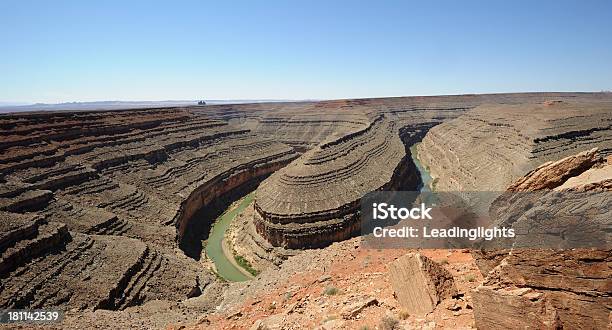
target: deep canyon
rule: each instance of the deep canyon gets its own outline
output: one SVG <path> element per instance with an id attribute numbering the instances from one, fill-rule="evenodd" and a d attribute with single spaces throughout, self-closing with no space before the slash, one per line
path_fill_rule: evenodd
<path id="1" fill-rule="evenodd" d="M 324 273 L 342 268 L 342 263 L 312 262 L 313 254 L 346 253 L 360 234 L 359 201 L 367 192 L 383 190 L 419 190 L 425 181 L 426 189 L 445 191 L 531 191 L 545 189 L 612 191 L 610 164 L 612 152 L 612 93 L 521 93 L 244 104 L 95 111 L 26 112 L 0 115 L 0 290 L 0 305 L 4 308 L 60 307 L 67 312 L 64 328 L 80 328 L 91 325 L 160 328 L 173 324 L 219 328 L 232 325 L 249 328 L 254 320 L 244 318 L 246 313 L 226 315 L 291 277 L 321 266 Z M 610 310 L 610 246 L 586 251 L 569 251 L 564 254 L 474 251 L 461 258 L 474 258 L 479 272 L 469 315 L 481 329 L 513 325 L 506 315 L 514 315 L 543 328 L 605 326 Z M 231 252 L 262 274 L 249 281 L 231 284 L 218 274 L 204 247 L 214 222 L 231 204 L 253 191 L 254 200 L 236 216 L 225 239 Z M 518 214 L 517 227 L 527 221 Z M 486 308 L 493 305 L 503 306 L 497 311 Z M 600 203 L 609 210 L 609 198 Z"/>

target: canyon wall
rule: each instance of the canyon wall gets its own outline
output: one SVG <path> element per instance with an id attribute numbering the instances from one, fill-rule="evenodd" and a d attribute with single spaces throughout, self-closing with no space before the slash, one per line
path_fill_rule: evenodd
<path id="1" fill-rule="evenodd" d="M 552 162 L 545 163 L 517 180 L 508 188 L 508 192 L 493 202 L 494 208 L 503 210 L 501 219 L 504 226 L 514 228 L 518 235 L 511 249 L 483 249 L 472 252 L 484 277 L 484 283 L 474 291 L 474 313 L 478 328 L 505 328 L 534 327 L 546 329 L 577 328 L 603 329 L 610 325 L 611 284 L 612 272 L 609 266 L 612 261 L 612 235 L 609 230 L 611 225 L 612 197 L 612 157 L 600 158 L 596 148 Z M 550 243 L 555 243 L 559 248 L 550 248 Z M 522 206 L 526 203 L 531 205 L 526 209 Z"/>
<path id="2" fill-rule="evenodd" d="M 536 93 L 371 99 L 312 102 L 276 103 L 107 111 L 17 113 L 0 115 L 0 279 L 0 306 L 17 308 L 56 306 L 99 309 L 120 309 L 154 300 L 178 301 L 200 294 L 219 282 L 211 270 L 179 250 L 192 229 L 211 226 L 197 217 L 198 212 L 216 213 L 218 199 L 231 199 L 259 185 L 251 218 L 244 221 L 251 243 L 264 260 L 272 249 L 282 258 L 293 253 L 281 248 L 298 249 L 323 246 L 359 233 L 358 204 L 362 195 L 377 189 L 415 189 L 418 178 L 407 148 L 428 133 L 419 153 L 442 187 L 504 189 L 511 181 L 542 162 L 596 146 L 602 155 L 610 155 L 610 97 L 600 94 L 540 94 Z M 554 98 L 565 102 L 541 103 Z M 516 104 L 532 104 L 524 109 Z"/>
<path id="3" fill-rule="evenodd" d="M 19 113 L 0 116 L 0 183 L 0 207 L 3 229 L 1 236 L 0 282 L 2 286 L 0 305 L 7 308 L 37 307 L 66 305 L 81 308 L 120 309 L 154 299 L 181 300 L 196 295 L 217 280 L 214 274 L 194 260 L 176 252 L 194 212 L 237 187 L 257 183 L 272 172 L 287 164 L 299 155 L 291 147 L 268 138 L 259 138 L 246 129 L 233 127 L 226 122 L 194 114 L 189 109 L 172 108 L 122 111 Z"/>
<path id="4" fill-rule="evenodd" d="M 610 221 L 612 169 L 609 162 L 612 152 L 612 100 L 602 94 L 592 98 L 581 95 L 557 95 L 551 98 L 518 104 L 483 104 L 457 118 L 432 128 L 418 147 L 419 158 L 430 171 L 437 191 L 498 191 L 499 197 L 492 202 L 490 212 L 498 220 L 495 224 L 514 228 L 519 234 L 512 248 L 486 248 L 471 251 L 485 279 L 483 284 L 473 292 L 475 321 L 478 328 L 517 328 L 530 327 L 550 329 L 567 328 L 604 328 L 609 325 L 610 285 Z M 557 243 L 558 247 L 540 246 L 544 241 Z M 581 241 L 585 246 L 575 247 Z"/>
<path id="5" fill-rule="evenodd" d="M 250 118 L 239 123 L 264 136 L 274 136 L 306 153 L 290 166 L 276 173 L 262 183 L 256 194 L 254 223 L 257 233 L 274 246 L 295 249 L 324 246 L 334 241 L 345 239 L 359 232 L 358 211 L 359 200 L 365 193 L 379 189 L 416 189 L 415 172 L 406 147 L 416 143 L 433 127 L 420 149 L 432 149 L 424 154 L 424 162 L 436 177 L 436 162 L 441 163 L 440 167 L 459 172 L 465 176 L 454 178 L 459 174 L 444 172 L 445 180 L 462 183 L 448 186 L 465 190 L 474 178 L 472 167 L 451 166 L 453 157 L 461 157 L 466 165 L 476 161 L 464 155 L 453 155 L 453 152 L 470 153 L 485 160 L 476 170 L 490 174 L 490 181 L 478 179 L 490 190 L 503 189 L 507 183 L 543 160 L 566 154 L 578 145 L 588 146 L 603 146 L 610 140 L 605 130 L 608 124 L 607 102 L 611 99 L 604 94 L 527 93 L 523 94 L 504 94 L 372 99 L 326 101 L 313 103 L 240 105 L 232 107 L 232 120 L 237 120 L 239 112 Z M 491 138 L 466 140 L 471 136 L 460 129 L 453 129 L 453 125 L 462 126 L 462 121 L 470 121 L 468 127 L 472 127 L 474 122 L 481 126 L 473 129 L 477 131 L 502 133 Z M 540 107 L 545 108 L 536 120 L 531 120 L 532 132 L 516 133 L 525 126 L 521 121 L 525 114 L 537 112 Z M 597 121 L 603 125 L 594 131 L 584 119 Z M 550 98 L 578 102 L 572 105 L 561 102 L 542 103 Z M 222 109 L 207 109 L 220 117 Z M 441 133 L 445 140 L 432 142 Z M 508 143 L 497 143 L 495 139 L 507 139 Z M 532 142 L 525 138 L 526 134 L 533 137 Z M 372 177 L 383 178 L 379 183 Z M 261 241 L 258 237 L 251 241 Z"/>
<path id="6" fill-rule="evenodd" d="M 396 127 L 382 115 L 378 115 L 371 123 L 360 130 L 323 144 L 303 155 L 298 161 L 279 171 L 261 184 L 257 191 L 255 206 L 256 212 L 255 224 L 258 232 L 274 245 L 292 248 L 325 246 L 331 242 L 345 239 L 358 233 L 360 229 L 357 213 L 360 199 L 364 194 L 370 191 L 394 188 L 402 184 L 402 180 L 409 181 L 410 173 L 406 171 L 406 153 Z"/>
<path id="7" fill-rule="evenodd" d="M 609 100 L 565 98 L 558 97 L 553 101 L 546 101 L 516 105 L 512 104 L 482 105 L 455 120 L 439 125 L 430 131 L 418 148 L 420 160 L 428 169 L 433 179 L 436 190 L 445 191 L 503 191 L 512 182 L 546 161 L 556 160 L 598 146 L 602 155 L 612 154 L 612 104 Z"/>
<path id="8" fill-rule="evenodd" d="M 298 131 L 292 129 L 292 135 L 284 131 L 280 134 L 286 143 L 300 146 L 316 144 L 307 151 L 296 161 L 275 173 L 261 184 L 256 193 L 253 221 L 257 234 L 252 234 L 251 242 L 262 242 L 256 235 L 260 235 L 273 246 L 288 249 L 298 249 L 323 247 L 359 234 L 361 229 L 359 215 L 361 197 L 369 192 L 377 190 L 416 190 L 421 181 L 410 155 L 409 147 L 420 140 L 429 129 L 443 121 L 455 118 L 472 106 L 470 102 L 458 105 L 452 100 L 439 100 L 433 103 L 411 98 L 373 99 L 320 102 L 317 106 L 296 116 L 290 111 L 275 114 L 280 126 L 294 127 L 292 123 L 300 117 L 302 128 Z M 314 125 L 319 129 L 323 128 L 323 134 L 315 135 L 302 134 L 311 131 L 305 125 Z M 333 133 L 328 131 L 327 120 L 335 121 L 339 124 Z M 261 130 L 271 123 L 265 118 L 257 127 Z M 271 250 L 264 244 L 258 243 L 254 250 Z M 306 118 L 316 118 L 317 111 L 325 110 L 318 120 L 302 120 Z M 257 264 L 261 258 L 255 254 L 251 260 Z M 251 232 L 249 225 L 245 225 L 245 232 Z"/>

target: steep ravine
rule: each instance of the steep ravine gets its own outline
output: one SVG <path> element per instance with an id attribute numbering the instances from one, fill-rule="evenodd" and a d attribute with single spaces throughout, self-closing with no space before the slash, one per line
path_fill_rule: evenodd
<path id="1" fill-rule="evenodd" d="M 195 190 L 192 194 L 183 204 L 181 210 L 177 215 L 177 238 L 180 248 L 189 256 L 195 259 L 199 259 L 202 251 L 202 240 L 207 238 L 214 220 L 228 207 L 234 202 L 255 189 L 259 183 L 275 171 L 286 165 L 296 157 L 290 156 L 279 161 L 237 170 L 207 184 Z"/>

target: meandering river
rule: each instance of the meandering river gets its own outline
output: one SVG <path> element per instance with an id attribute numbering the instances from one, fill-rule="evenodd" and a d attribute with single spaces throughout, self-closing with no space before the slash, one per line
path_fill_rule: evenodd
<path id="1" fill-rule="evenodd" d="M 215 265 L 217 273 L 228 281 L 245 281 L 251 279 L 239 267 L 233 260 L 229 260 L 223 250 L 223 240 L 226 232 L 234 218 L 246 208 L 254 200 L 254 191 L 242 199 L 238 205 L 232 204 L 216 221 L 207 240 L 206 251 L 207 256 L 212 259 Z M 412 160 L 415 164 L 420 174 L 423 184 L 417 189 L 422 192 L 430 192 L 431 188 L 432 178 L 428 172 L 418 159 L 417 144 L 410 147 Z"/>
<path id="2" fill-rule="evenodd" d="M 253 200 L 254 196 L 254 191 L 242 199 L 238 205 L 232 204 L 216 221 L 207 240 L 206 249 L 207 256 L 213 260 L 217 273 L 228 281 L 245 281 L 251 278 L 243 273 L 233 261 L 228 259 L 224 253 L 223 248 L 223 240 L 226 232 L 234 218 L 246 208 Z"/>
<path id="3" fill-rule="evenodd" d="M 433 179 L 432 178 L 427 170 L 418 159 L 417 143 L 411 146 L 410 149 L 412 159 L 418 170 L 421 178 L 422 184 L 418 189 L 419 191 L 424 192 L 432 192 L 431 187 Z"/>

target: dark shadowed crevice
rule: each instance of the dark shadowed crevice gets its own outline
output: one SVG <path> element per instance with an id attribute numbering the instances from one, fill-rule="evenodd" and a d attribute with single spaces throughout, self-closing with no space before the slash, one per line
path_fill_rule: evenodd
<path id="1" fill-rule="evenodd" d="M 215 220 L 233 203 L 256 189 L 260 182 L 261 182 L 271 174 L 268 174 L 251 179 L 234 189 L 216 198 L 210 203 L 200 208 L 189 220 L 186 227 L 185 233 L 179 241 L 179 247 L 188 256 L 199 261 L 203 248 L 202 241 L 208 239 L 211 230 Z"/>

